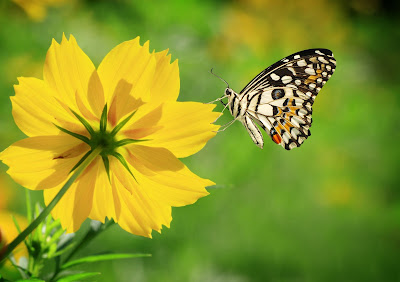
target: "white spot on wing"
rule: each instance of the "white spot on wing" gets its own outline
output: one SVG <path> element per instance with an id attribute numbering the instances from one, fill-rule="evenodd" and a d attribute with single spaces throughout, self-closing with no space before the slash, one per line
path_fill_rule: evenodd
<path id="1" fill-rule="evenodd" d="M 283 76 L 282 78 L 282 82 L 285 84 L 287 84 L 292 81 L 292 77 L 290 76 Z"/>
<path id="2" fill-rule="evenodd" d="M 321 51 L 317 50 L 315 50 L 315 54 L 316 53 L 320 55 L 324 55 Z"/>
<path id="3" fill-rule="evenodd" d="M 328 64 L 330 63 L 323 57 L 318 57 L 318 60 L 323 63 Z"/>
<path id="4" fill-rule="evenodd" d="M 312 83 L 310 84 L 309 85 L 309 89 L 312 90 L 317 86 L 313 83 Z"/>
<path id="5" fill-rule="evenodd" d="M 292 72 L 293 75 L 296 75 L 296 70 L 295 72 L 294 68 L 290 67 L 286 69 L 288 69 L 291 73 Z"/>
<path id="6" fill-rule="evenodd" d="M 273 73 L 269 76 L 275 81 L 277 81 L 281 78 L 279 76 L 274 73 Z"/>
<path id="7" fill-rule="evenodd" d="M 294 56 L 294 59 L 299 59 L 300 58 L 300 54 L 299 56 L 298 54 Z"/>
<path id="8" fill-rule="evenodd" d="M 304 60 L 299 60 L 297 63 L 297 65 L 303 67 L 301 66 L 306 66 L 307 64 L 305 60 L 303 59 Z"/>
<path id="9" fill-rule="evenodd" d="M 314 69 L 310 68 L 306 68 L 305 71 L 307 74 L 311 75 L 315 75 L 316 74 Z"/>
<path id="10" fill-rule="evenodd" d="M 301 83 L 301 80 L 297 79 L 296 81 L 295 79 L 295 84 L 298 85 L 302 84 Z"/>

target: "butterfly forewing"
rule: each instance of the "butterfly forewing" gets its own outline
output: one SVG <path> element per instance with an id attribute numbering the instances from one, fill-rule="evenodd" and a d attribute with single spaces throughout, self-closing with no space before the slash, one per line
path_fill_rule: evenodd
<path id="1" fill-rule="evenodd" d="M 240 93 L 241 104 L 246 103 L 247 108 L 244 116 L 256 121 L 262 128 L 268 132 L 274 142 L 283 146 L 285 149 L 290 150 L 301 145 L 311 134 L 309 129 L 312 123 L 312 106 L 318 93 L 331 76 L 335 70 L 336 62 L 331 51 L 326 49 L 309 49 L 291 55 L 270 66 L 259 74 L 251 81 L 247 85 Z M 253 138 L 258 135 L 253 128 L 244 123 L 245 119 L 243 123 L 256 144 L 261 147 L 259 141 Z"/>

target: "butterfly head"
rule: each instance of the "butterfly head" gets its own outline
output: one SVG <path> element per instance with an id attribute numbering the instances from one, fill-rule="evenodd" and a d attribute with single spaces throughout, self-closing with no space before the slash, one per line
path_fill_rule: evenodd
<path id="1" fill-rule="evenodd" d="M 228 86 L 225 90 L 225 94 L 227 97 L 231 97 L 229 96 L 234 95 L 234 91 L 230 88 Z"/>
<path id="2" fill-rule="evenodd" d="M 229 99 L 230 99 L 236 96 L 238 99 L 239 95 L 239 94 L 235 92 L 235 91 L 228 87 L 225 90 L 224 95 L 225 93 L 224 97 L 225 97 Z"/>

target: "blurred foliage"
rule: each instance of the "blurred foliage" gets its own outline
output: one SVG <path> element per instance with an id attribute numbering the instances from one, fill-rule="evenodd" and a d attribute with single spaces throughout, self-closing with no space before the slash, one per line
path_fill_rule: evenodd
<path id="1" fill-rule="evenodd" d="M 400 108 L 400 88 L 397 71 L 400 60 L 397 47 L 400 42 L 400 8 L 398 2 L 378 0 L 322 1 L 275 1 L 269 0 L 213 1 L 209 0 L 163 1 L 65 1 L 57 6 L 46 6 L 47 14 L 39 21 L 32 21 L 20 6 L 8 0 L 0 2 L 0 108 L 0 149 L 23 137 L 13 121 L 9 99 L 19 76 L 41 76 L 44 59 L 52 37 L 60 40 L 63 32 L 74 35 L 82 48 L 97 64 L 114 45 L 141 35 L 141 43 L 150 39 L 150 47 L 159 50 L 170 48 L 173 59 L 178 58 L 181 72 L 181 101 L 208 102 L 222 95 L 225 85 L 207 72 L 212 66 L 237 92 L 261 70 L 287 55 L 303 49 L 322 47 L 333 50 L 338 63 L 336 72 L 321 92 L 314 106 L 312 135 L 301 148 L 288 152 L 266 139 L 265 149 L 261 150 L 254 145 L 242 126 L 237 123 L 218 135 L 198 154 L 184 160 L 193 171 L 218 183 L 210 189 L 211 195 L 188 207 L 174 210 L 171 228 L 151 239 L 138 238 L 123 231 L 116 226 L 102 235 L 88 247 L 90 252 L 107 251 L 152 253 L 152 258 L 91 265 L 85 270 L 103 272 L 96 279 L 103 281 L 397 281 L 400 277 L 399 259 L 400 247 L 400 158 L 398 115 Z M 14 184 L 12 208 L 23 213 L 23 189 Z M 226 123 L 232 118 L 226 113 L 219 123 Z M 36 192 L 35 198 L 41 201 L 41 192 Z M 1 165 L 1 173 L 5 174 L 6 167 Z"/>

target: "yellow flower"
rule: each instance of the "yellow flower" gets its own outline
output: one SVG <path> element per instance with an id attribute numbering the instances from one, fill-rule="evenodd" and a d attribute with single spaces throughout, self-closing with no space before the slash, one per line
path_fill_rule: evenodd
<path id="1" fill-rule="evenodd" d="M 12 213 L 7 210 L 0 210 L 0 254 L 6 250 L 6 244 L 8 244 L 15 239 L 19 233 L 15 225 L 13 220 Z M 28 258 L 28 253 L 25 246 L 22 242 L 13 252 L 13 255 L 15 259 L 17 264 L 22 257 Z M 27 220 L 23 217 L 15 214 L 13 215 L 18 223 L 18 224 L 22 231 L 27 225 Z"/>
<path id="2" fill-rule="evenodd" d="M 19 78 L 19 85 L 14 86 L 16 94 L 12 99 L 14 121 L 29 138 L 18 141 L 1 153 L 0 159 L 9 166 L 8 174 L 17 182 L 27 188 L 34 190 L 43 189 L 46 205 L 52 200 L 75 168 L 97 147 L 103 150 L 73 184 L 52 212 L 53 217 L 60 220 L 67 232 L 75 232 L 87 217 L 104 222 L 106 217 L 114 219 L 124 229 L 134 234 L 150 237 L 152 229 L 160 232 L 162 225 L 169 227 L 171 219 L 171 208 L 194 203 L 198 198 L 208 195 L 205 187 L 215 184 L 209 180 L 201 178 L 194 174 L 178 159 L 197 153 L 214 135 L 219 126 L 211 124 L 219 114 L 212 111 L 215 106 L 192 102 L 176 102 L 179 92 L 179 72 L 177 60 L 170 64 L 169 50 L 149 53 L 149 42 L 141 46 L 138 38 L 124 42 L 113 49 L 103 60 L 97 70 L 91 61 L 77 44 L 72 34 L 68 41 L 64 35 L 61 44 L 53 40 L 44 64 L 44 79 L 28 78 Z"/>
<path id="3" fill-rule="evenodd" d="M 46 16 L 48 7 L 57 6 L 58 6 L 69 0 L 11 0 L 14 2 L 22 8 L 26 13 L 31 20 L 36 21 L 43 21 Z"/>

